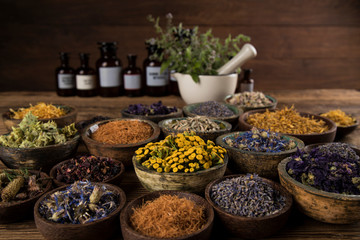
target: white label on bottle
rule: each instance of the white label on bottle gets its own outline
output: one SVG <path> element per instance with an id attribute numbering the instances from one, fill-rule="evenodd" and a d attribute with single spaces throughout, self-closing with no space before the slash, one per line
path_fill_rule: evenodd
<path id="1" fill-rule="evenodd" d="M 146 67 L 146 85 L 149 86 L 166 86 L 168 83 L 168 70 L 164 70 L 164 72 L 162 73 L 160 73 L 160 67 Z"/>
<path id="2" fill-rule="evenodd" d="M 175 82 L 177 82 L 176 78 L 171 75 L 176 72 L 175 70 L 171 70 L 170 75 L 170 81 Z"/>
<path id="3" fill-rule="evenodd" d="M 125 74 L 124 77 L 124 89 L 133 90 L 137 90 L 141 88 L 141 75 L 139 74 L 132 74 L 134 75 L 129 74 Z"/>
<path id="4" fill-rule="evenodd" d="M 254 84 L 250 83 L 242 83 L 241 82 L 240 87 L 241 92 L 248 91 L 248 92 L 252 92 L 254 87 Z"/>
<path id="5" fill-rule="evenodd" d="M 122 85 L 121 76 L 121 67 L 100 67 L 99 69 L 100 87 L 118 87 Z"/>
<path id="6" fill-rule="evenodd" d="M 96 76 L 92 75 L 76 75 L 76 88 L 80 90 L 92 90 L 96 88 Z"/>
<path id="7" fill-rule="evenodd" d="M 75 88 L 75 78 L 74 74 L 58 74 L 58 85 L 59 89 L 70 89 Z"/>

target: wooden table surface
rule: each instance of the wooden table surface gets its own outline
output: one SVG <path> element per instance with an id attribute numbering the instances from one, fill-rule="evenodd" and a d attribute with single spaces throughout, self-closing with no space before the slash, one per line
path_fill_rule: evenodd
<path id="1" fill-rule="evenodd" d="M 68 97 L 58 97 L 55 92 L 0 92 L 0 112 L 4 112 L 11 107 L 15 108 L 21 106 L 25 106 L 31 103 L 35 104 L 41 101 L 49 103 L 59 103 L 68 104 L 78 107 L 78 114 L 77 121 L 89 119 L 95 116 L 100 115 L 112 117 L 121 117 L 120 110 L 133 103 L 142 103 L 149 104 L 161 100 L 166 105 L 171 105 L 179 107 L 183 107 L 185 104 L 180 97 L 175 96 L 157 97 L 151 97 L 147 96 L 134 98 L 123 97 L 109 98 L 94 97 L 90 98 Z M 360 120 L 360 92 L 355 90 L 331 89 L 319 89 L 315 90 L 270 91 L 265 93 L 274 97 L 278 100 L 278 107 L 289 106 L 294 105 L 297 110 L 316 114 L 333 109 L 339 108 L 346 112 L 351 114 Z M 319 222 L 301 214 L 295 208 L 286 226 L 279 233 L 267 239 L 360 239 L 360 223 L 348 225 L 336 225 Z M 37 231 L 34 221 L 30 220 L 21 222 L 9 224 L 0 224 L 0 239 L 44 239 L 41 234 Z M 123 181 L 120 186 L 124 190 L 128 201 L 148 192 L 140 184 L 133 170 L 131 169 L 126 171 Z M 360 128 L 356 128 L 358 129 L 340 141 L 360 146 Z M 236 239 L 228 235 L 215 224 L 213 232 L 213 239 Z M 0 134 L 8 133 L 7 132 L 2 122 L 0 122 Z M 120 229 L 114 239 L 122 239 Z M 87 149 L 82 144 L 79 148 L 79 152 L 83 152 Z M 5 168 L 1 162 L 0 168 Z"/>

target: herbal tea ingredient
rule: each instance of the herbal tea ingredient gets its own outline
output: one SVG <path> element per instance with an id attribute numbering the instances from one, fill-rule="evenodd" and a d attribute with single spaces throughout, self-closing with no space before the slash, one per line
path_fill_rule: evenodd
<path id="1" fill-rule="evenodd" d="M 348 144 L 339 142 L 335 143 L 330 143 L 313 148 L 310 152 L 301 151 L 299 150 L 296 154 L 292 156 L 290 161 L 287 164 L 286 169 L 290 176 L 299 182 L 323 191 L 343 194 L 356 195 L 360 195 L 360 158 L 352 148 Z"/>
<path id="2" fill-rule="evenodd" d="M 335 109 L 337 110 L 332 110 L 326 113 L 321 114 L 321 116 L 328 118 L 336 123 L 337 126 L 345 127 L 350 126 L 356 123 L 356 119 L 351 116 L 346 114 L 346 113 L 339 109 Z"/>
<path id="3" fill-rule="evenodd" d="M 250 92 L 244 91 L 246 92 L 237 93 L 232 96 L 228 101 L 229 104 L 242 106 L 249 107 L 263 107 L 271 105 L 273 103 L 266 95 L 261 92 Z"/>
<path id="4" fill-rule="evenodd" d="M 130 221 L 133 228 L 138 232 L 148 237 L 165 238 L 171 238 L 180 237 L 194 232 L 202 228 L 206 222 L 204 207 L 198 205 L 191 200 L 172 195 L 161 195 L 161 196 L 151 201 L 147 201 L 141 206 L 137 208 L 133 208 L 133 213 L 130 217 Z"/>
<path id="5" fill-rule="evenodd" d="M 18 127 L 13 127 L 11 132 L 7 135 L 0 135 L 0 145 L 5 147 L 20 148 L 33 148 L 64 143 L 69 140 L 73 138 L 77 132 L 76 128 L 74 123 L 71 124 L 62 128 L 57 128 L 57 124 L 53 121 L 49 121 L 45 123 L 38 121 L 36 115 L 35 117 L 30 111 L 23 119 L 19 124 Z"/>
<path id="6" fill-rule="evenodd" d="M 150 125 L 146 123 L 141 121 L 123 120 L 116 121 L 111 121 L 107 123 L 100 125 L 96 131 L 91 134 L 91 138 L 96 141 L 104 143 L 113 144 L 124 144 L 137 143 L 145 140 L 151 137 L 153 133 L 153 129 Z"/>
<path id="7" fill-rule="evenodd" d="M 29 108 L 20 108 L 16 111 L 12 109 L 9 110 L 12 114 L 12 119 L 23 119 L 26 115 L 26 114 L 30 112 L 34 115 L 40 119 L 56 118 L 59 117 L 66 115 L 67 112 L 63 109 L 59 107 L 57 107 L 51 104 L 47 104 L 43 102 L 41 102 L 33 106 L 31 103 Z"/>
<path id="8" fill-rule="evenodd" d="M 235 215 L 246 217 L 262 217 L 274 214 L 282 210 L 285 205 L 286 198 L 278 191 L 274 189 L 268 184 L 263 181 L 255 174 L 246 174 L 248 175 L 233 178 L 229 178 L 212 186 L 210 196 L 214 203 L 228 213 Z"/>
<path id="9" fill-rule="evenodd" d="M 78 156 L 69 160 L 68 162 L 61 165 L 56 170 L 56 179 L 61 182 L 69 184 L 80 180 L 82 181 L 87 180 L 95 182 L 102 182 L 107 180 L 113 177 L 119 173 L 121 169 L 120 164 L 115 162 L 109 157 L 99 157 L 92 155 L 87 155 L 85 156 Z"/>
<path id="10" fill-rule="evenodd" d="M 224 158 L 227 150 L 219 146 L 215 146 L 214 142 L 208 140 L 207 143 L 193 132 L 183 132 L 185 133 L 180 133 L 175 136 L 171 135 L 168 136 L 163 140 L 153 143 L 149 143 L 144 147 L 142 147 L 135 151 L 136 160 L 143 166 L 151 170 L 159 172 L 185 172 L 185 173 L 203 170 L 224 163 Z"/>
<path id="11" fill-rule="evenodd" d="M 39 205 L 39 212 L 41 216 L 53 222 L 67 224 L 65 223 L 76 224 L 83 224 L 95 221 L 103 218 L 115 211 L 119 204 L 119 195 L 109 189 L 105 186 L 95 185 L 88 181 L 77 181 L 64 190 L 56 192 L 45 198 Z"/>
<path id="12" fill-rule="evenodd" d="M 131 114 L 148 116 L 155 115 L 165 115 L 169 114 L 173 112 L 177 112 L 177 108 L 174 106 L 175 107 L 171 107 L 163 105 L 161 101 L 160 101 L 156 103 L 152 103 L 150 106 L 142 104 L 137 104 L 129 105 L 126 111 L 126 112 Z"/>
<path id="13" fill-rule="evenodd" d="M 296 148 L 296 144 L 292 139 L 287 139 L 277 133 L 273 132 L 265 131 L 267 130 L 253 128 L 251 131 L 243 132 L 230 137 L 230 136 L 224 138 L 225 143 L 232 147 L 238 148 L 238 149 L 246 151 L 259 152 L 266 152 L 275 153 L 285 151 Z"/>
<path id="14" fill-rule="evenodd" d="M 290 109 L 286 107 L 282 109 L 273 111 L 266 110 L 264 113 L 257 113 L 249 115 L 247 119 L 247 123 L 257 128 L 262 129 L 266 129 L 273 132 L 277 132 L 291 134 L 301 134 L 322 133 L 328 130 L 328 127 L 324 121 L 320 119 L 314 119 L 314 117 L 305 117 L 300 115 L 295 109 L 293 105 Z"/>
<path id="15" fill-rule="evenodd" d="M 201 103 L 195 107 L 192 111 L 192 113 L 199 115 L 201 115 L 211 117 L 230 117 L 234 115 L 234 112 L 230 110 L 227 106 L 221 103 L 214 101 L 209 101 Z"/>
<path id="16" fill-rule="evenodd" d="M 226 128 L 225 127 L 222 123 L 219 124 L 211 119 L 208 118 L 203 116 L 197 116 L 195 117 L 190 117 L 183 119 L 168 121 L 166 124 L 166 126 L 172 129 L 179 131 L 186 131 L 205 132 L 211 132 Z"/>

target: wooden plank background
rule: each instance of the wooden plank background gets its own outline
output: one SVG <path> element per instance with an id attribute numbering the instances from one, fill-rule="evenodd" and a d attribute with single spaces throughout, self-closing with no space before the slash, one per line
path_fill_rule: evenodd
<path id="1" fill-rule="evenodd" d="M 242 33 L 252 37 L 252 44 L 258 49 L 258 56 L 243 67 L 254 68 L 255 89 L 262 91 L 284 89 L 335 88 L 360 89 L 360 1 L 356 0 L 290 0 L 286 1 L 270 0 L 190 0 L 173 0 L 169 1 L 153 0 L 112 1 L 108 0 L 97 1 L 91 0 L 72 1 L 68 0 L 37 0 L 33 1 L 23 0 L 0 0 L 1 5 L 0 14 L 0 91 L 15 91 L 19 90 L 36 91 L 47 91 L 55 90 L 54 69 L 59 65 L 58 52 L 63 51 L 72 52 L 70 63 L 74 68 L 79 66 L 78 52 L 87 52 L 91 54 L 91 65 L 94 66 L 99 54 L 96 43 L 100 41 L 117 41 L 119 45 L 118 56 L 126 67 L 126 53 L 138 53 L 138 66 L 142 66 L 142 62 L 147 55 L 143 41 L 155 35 L 153 27 L 146 19 L 147 14 L 164 18 L 168 12 L 173 13 L 175 23 L 182 22 L 189 27 L 199 25 L 202 32 L 211 27 L 216 36 L 223 38 L 230 34 L 235 35 Z"/>

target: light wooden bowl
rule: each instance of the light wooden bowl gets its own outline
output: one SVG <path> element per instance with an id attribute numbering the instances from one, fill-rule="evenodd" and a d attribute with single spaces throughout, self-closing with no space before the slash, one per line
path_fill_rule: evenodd
<path id="1" fill-rule="evenodd" d="M 185 192 L 175 191 L 154 191 L 156 192 L 149 193 L 139 197 L 129 203 L 122 211 L 120 215 L 120 220 L 122 233 L 124 240 L 156 240 L 161 238 L 157 238 L 145 236 L 134 230 L 131 224 L 130 219 L 133 213 L 133 209 L 141 206 L 144 202 L 153 200 L 159 197 L 164 194 L 177 196 L 181 198 L 185 198 L 194 201 L 195 203 L 205 207 L 206 222 L 204 226 L 199 230 L 192 233 L 188 235 L 182 236 L 175 238 L 170 239 L 177 240 L 201 240 L 210 239 L 213 225 L 214 217 L 214 212 L 212 208 L 205 199 L 195 194 Z"/>
<path id="2" fill-rule="evenodd" d="M 181 117 L 183 116 L 183 112 L 181 108 L 177 108 L 177 110 L 178 111 L 163 115 L 149 115 L 147 116 L 143 115 L 139 115 L 128 113 L 127 110 L 129 108 L 126 108 L 121 110 L 122 117 L 126 118 L 141 119 L 149 120 L 155 123 L 157 123 L 163 120 L 171 118 L 176 118 Z"/>

